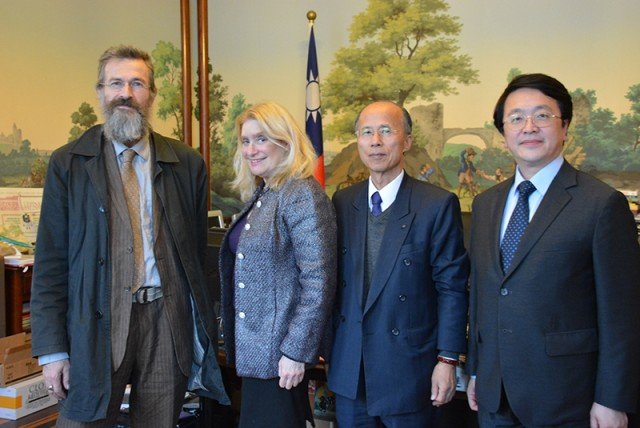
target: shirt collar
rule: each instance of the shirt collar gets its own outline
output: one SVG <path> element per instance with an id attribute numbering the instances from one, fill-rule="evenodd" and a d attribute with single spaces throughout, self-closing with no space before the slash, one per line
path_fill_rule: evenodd
<path id="1" fill-rule="evenodd" d="M 371 197 L 376 191 L 379 192 L 380 196 L 382 200 L 381 207 L 382 211 L 386 210 L 395 200 L 404 176 L 404 170 L 401 170 L 400 174 L 384 187 L 381 189 L 376 189 L 376 188 L 369 176 L 368 193 L 368 200 L 369 208 L 371 208 Z"/>
<path id="2" fill-rule="evenodd" d="M 543 196 L 545 195 L 553 180 L 559 171 L 564 161 L 563 156 L 560 155 L 536 173 L 529 181 L 535 186 L 536 190 Z M 514 183 L 511 189 L 511 194 L 514 195 L 517 188 L 520 183 L 525 180 L 518 167 L 514 177 Z"/>
<path id="3" fill-rule="evenodd" d="M 148 138 L 143 138 L 137 143 L 131 147 L 138 155 L 144 159 L 144 161 L 148 161 L 150 157 L 150 146 Z M 112 141 L 117 158 L 124 150 L 130 148 L 120 142 Z"/>

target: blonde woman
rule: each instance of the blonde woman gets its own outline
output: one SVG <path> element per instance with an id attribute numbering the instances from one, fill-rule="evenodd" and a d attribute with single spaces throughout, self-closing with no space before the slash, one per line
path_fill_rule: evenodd
<path id="1" fill-rule="evenodd" d="M 237 373 L 242 379 L 242 400 L 239 427 L 304 427 L 312 418 L 307 392 L 307 382 L 303 380 L 306 366 L 316 364 L 334 297 L 336 277 L 336 232 L 335 215 L 332 204 L 313 176 L 315 154 L 308 139 L 287 110 L 275 103 L 267 102 L 251 107 L 241 114 L 236 121 L 238 144 L 234 160 L 236 176 L 233 184 L 247 203 L 223 240 L 220 256 L 220 264 L 225 342 L 228 363 L 235 364 Z"/>

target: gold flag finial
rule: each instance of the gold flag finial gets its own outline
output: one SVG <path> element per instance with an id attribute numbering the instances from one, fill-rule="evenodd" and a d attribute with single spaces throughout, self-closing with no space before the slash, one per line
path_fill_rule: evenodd
<path id="1" fill-rule="evenodd" d="M 306 16 L 310 23 L 313 24 L 317 16 L 316 12 L 312 10 L 311 10 L 307 12 Z"/>

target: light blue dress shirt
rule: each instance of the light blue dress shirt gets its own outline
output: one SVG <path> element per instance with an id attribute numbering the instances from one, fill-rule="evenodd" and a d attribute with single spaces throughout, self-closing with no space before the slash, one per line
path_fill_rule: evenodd
<path id="1" fill-rule="evenodd" d="M 534 185 L 536 189 L 529 197 L 529 222 L 532 219 L 548 189 L 559 171 L 564 161 L 563 156 L 560 155 L 535 174 L 529 181 Z M 508 223 L 517 203 L 518 197 L 517 186 L 526 179 L 521 175 L 519 168 L 516 168 L 514 183 L 509 192 L 502 218 L 500 238 L 500 242 L 502 242 Z"/>

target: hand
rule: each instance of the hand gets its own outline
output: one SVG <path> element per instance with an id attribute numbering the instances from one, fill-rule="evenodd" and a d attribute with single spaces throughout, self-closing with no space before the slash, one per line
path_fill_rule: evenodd
<path id="1" fill-rule="evenodd" d="M 285 356 L 282 356 L 278 364 L 279 386 L 282 388 L 290 389 L 298 385 L 303 379 L 305 371 L 305 367 L 304 363 L 294 361 Z"/>
<path id="2" fill-rule="evenodd" d="M 609 408 L 594 402 L 590 412 L 590 424 L 591 428 L 626 428 L 628 425 L 628 419 L 626 413 Z"/>
<path id="3" fill-rule="evenodd" d="M 47 388 L 53 385 L 53 391 L 49 390 L 49 391 L 56 399 L 61 400 L 66 398 L 70 383 L 69 380 L 69 376 L 70 364 L 69 359 L 64 359 L 43 365 L 43 374 Z"/>
<path id="4" fill-rule="evenodd" d="M 438 362 L 434 368 L 431 379 L 431 399 L 434 406 L 438 407 L 449 402 L 454 396 L 456 388 L 456 375 L 455 366 L 448 364 Z"/>
<path id="5" fill-rule="evenodd" d="M 470 378 L 468 384 L 466 394 L 467 394 L 467 398 L 470 409 L 474 411 L 478 411 L 478 405 L 476 397 L 475 387 L 476 379 L 474 378 Z"/>

